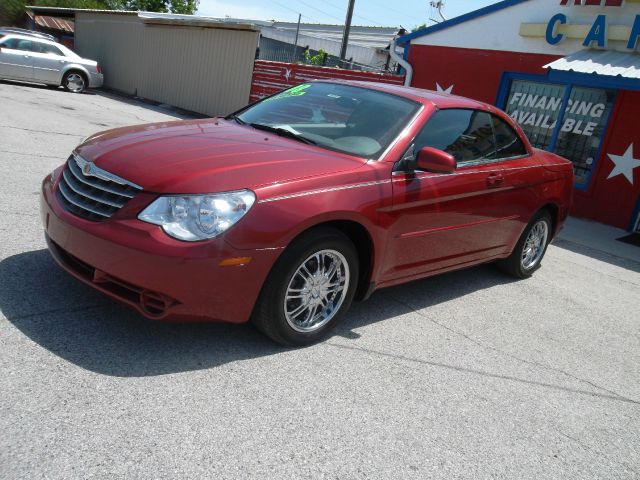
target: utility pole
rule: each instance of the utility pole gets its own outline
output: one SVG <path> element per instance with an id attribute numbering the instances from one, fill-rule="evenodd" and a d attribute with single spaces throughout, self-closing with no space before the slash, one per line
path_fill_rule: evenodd
<path id="1" fill-rule="evenodd" d="M 300 25 L 301 21 L 301 14 L 299 14 L 295 38 L 293 49 L 293 52 L 292 63 L 295 63 L 297 54 L 297 44 L 299 36 Z"/>
<path id="2" fill-rule="evenodd" d="M 340 55 L 340 60 L 345 60 L 347 51 L 348 42 L 352 20 L 353 12 L 354 10 L 355 0 L 349 0 L 349 2 L 346 19 Z"/>

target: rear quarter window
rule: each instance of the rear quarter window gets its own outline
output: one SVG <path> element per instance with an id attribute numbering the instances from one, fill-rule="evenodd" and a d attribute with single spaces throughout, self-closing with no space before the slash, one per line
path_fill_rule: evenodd
<path id="1" fill-rule="evenodd" d="M 524 156 L 528 154 L 525 146 L 521 138 L 516 132 L 508 123 L 496 116 L 492 114 L 496 145 L 496 152 L 493 158 L 498 159 L 502 159 L 514 157 Z"/>
<path id="2" fill-rule="evenodd" d="M 436 112 L 427 123 L 416 139 L 415 143 L 417 151 L 426 146 L 436 148 L 451 154 L 460 163 L 471 162 L 490 157 L 495 153 L 494 140 L 490 114 L 486 112 L 468 109 L 444 109 Z"/>
<path id="3" fill-rule="evenodd" d="M 39 53 L 59 55 L 60 56 L 64 56 L 63 52 L 57 47 L 53 45 L 38 42 L 34 42 L 36 49 Z"/>

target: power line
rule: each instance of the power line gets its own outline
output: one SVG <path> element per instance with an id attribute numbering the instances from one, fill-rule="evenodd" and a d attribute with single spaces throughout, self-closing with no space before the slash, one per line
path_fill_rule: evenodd
<path id="1" fill-rule="evenodd" d="M 416 18 L 409 15 L 406 11 L 402 12 L 396 9 L 392 8 L 377 1 L 373 0 L 369 0 L 370 2 L 375 4 L 379 7 L 401 15 L 406 20 L 412 19 L 410 20 L 415 23 L 416 22 Z M 419 22 L 419 18 L 417 21 Z"/>
<path id="2" fill-rule="evenodd" d="M 301 0 L 297 0 L 302 4 L 312 9 L 317 11 L 322 14 L 339 22 L 339 24 L 345 23 L 343 19 L 329 13 L 325 11 L 307 3 Z M 354 12 L 353 16 L 361 19 L 368 22 L 375 24 L 379 26 L 384 26 L 384 25 L 376 21 L 360 15 Z M 275 0 L 270 0 L 279 6 L 297 14 L 301 14 L 301 12 L 297 10 L 291 8 Z M 309 16 L 303 13 L 302 16 L 321 24 L 326 22 L 321 21 L 316 18 Z M 343 9 L 327 2 L 325 3 L 339 10 Z"/>
<path id="3" fill-rule="evenodd" d="M 326 0 L 324 0 L 324 2 L 323 3 L 343 12 L 345 11 L 345 6 L 339 6 L 333 3 Z"/>
<path id="4" fill-rule="evenodd" d="M 384 25 L 376 21 L 369 19 L 358 14 L 354 13 L 354 16 L 363 20 L 377 25 L 382 27 L 386 25 Z"/>
<path id="5" fill-rule="evenodd" d="M 363 16 L 358 14 L 354 12 L 353 16 L 361 19 L 368 22 L 375 24 L 379 26 L 384 26 L 384 24 L 382 24 L 376 21 Z M 345 11 L 344 7 L 339 7 L 336 5 L 326 0 L 323 0 L 325 4 L 333 7 L 343 12 Z"/>
<path id="6" fill-rule="evenodd" d="M 344 19 L 339 18 L 328 13 L 324 11 L 301 0 L 298 0 L 298 2 L 323 14 L 324 15 L 337 20 L 341 22 L 342 24 L 343 20 Z"/>
<path id="7" fill-rule="evenodd" d="M 283 4 L 276 0 L 270 0 L 271 2 L 276 4 L 280 7 L 302 16 L 318 23 L 324 23 L 317 19 L 301 13 L 300 11 L 293 9 Z"/>
<path id="8" fill-rule="evenodd" d="M 380 26 L 384 26 L 384 25 L 376 21 L 362 16 L 354 12 L 353 16 L 359 18 L 368 22 L 376 24 Z M 344 6 L 338 6 L 326 0 L 323 0 L 325 4 L 339 10 L 344 13 L 346 11 L 345 10 Z"/>

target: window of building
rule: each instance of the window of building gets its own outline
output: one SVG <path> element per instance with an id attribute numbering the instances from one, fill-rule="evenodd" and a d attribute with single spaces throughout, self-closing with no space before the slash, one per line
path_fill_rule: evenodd
<path id="1" fill-rule="evenodd" d="M 600 148 L 601 141 L 604 136 L 606 124 L 614 104 L 615 93 L 609 90 L 574 87 L 571 92 L 554 152 L 574 162 L 575 181 L 579 185 L 588 185 L 590 174 Z"/>
<path id="2" fill-rule="evenodd" d="M 555 127 L 560 114 L 566 87 L 561 85 L 556 85 L 545 83 L 516 80 L 512 82 L 505 110 L 523 129 L 532 145 L 537 148 L 548 149 L 551 143 Z"/>
<path id="3" fill-rule="evenodd" d="M 604 137 L 606 126 L 615 101 L 615 91 L 611 90 L 564 85 L 533 81 L 512 80 L 504 109 L 522 128 L 533 146 L 559 154 L 573 162 L 577 186 L 587 186 Z"/>

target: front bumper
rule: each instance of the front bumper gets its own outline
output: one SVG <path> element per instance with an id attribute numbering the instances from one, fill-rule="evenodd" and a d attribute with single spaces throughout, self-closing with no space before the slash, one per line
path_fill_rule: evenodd
<path id="1" fill-rule="evenodd" d="M 73 215 L 60 205 L 54 192 L 56 187 L 49 176 L 43 181 L 40 199 L 40 211 L 50 252 L 58 264 L 81 281 L 134 308 L 148 318 L 181 321 L 221 321 L 241 324 L 249 319 L 262 285 L 281 250 L 277 249 L 237 250 L 220 238 L 205 242 L 193 243 L 182 242 L 168 237 L 159 227 L 137 220 L 130 210 L 139 208 L 134 199 L 118 213 L 105 222 L 92 222 Z M 219 266 L 221 259 L 251 256 L 251 262 L 241 266 Z"/>

